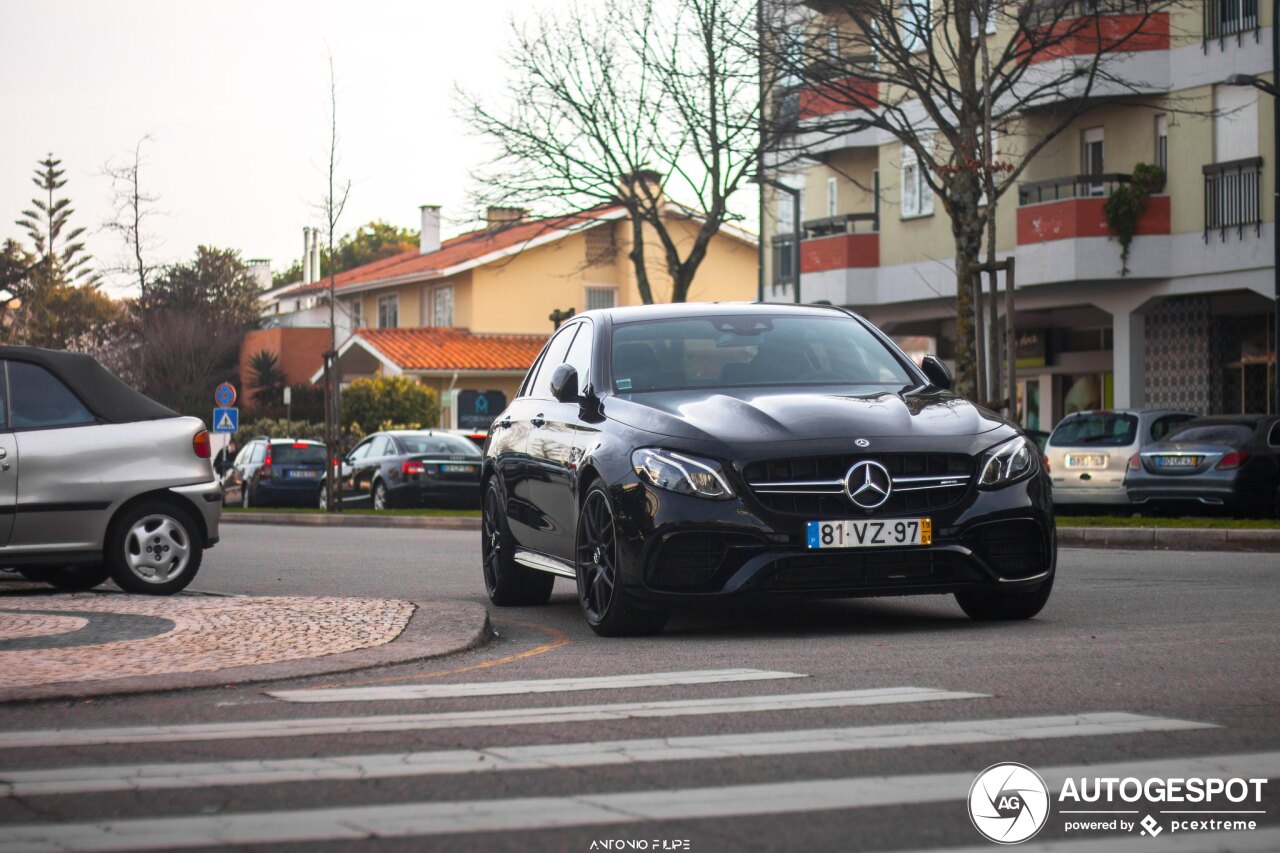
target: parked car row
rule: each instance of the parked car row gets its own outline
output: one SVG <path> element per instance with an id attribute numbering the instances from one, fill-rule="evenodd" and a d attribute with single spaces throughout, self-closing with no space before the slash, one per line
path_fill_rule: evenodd
<path id="1" fill-rule="evenodd" d="M 470 439 L 445 430 L 378 432 L 365 437 L 341 460 L 339 489 L 343 506 L 383 509 L 407 507 L 479 508 L 481 451 Z M 326 507 L 326 450 L 319 441 L 255 438 L 241 449 L 223 475 L 224 502 L 247 508 L 258 506 L 285 506 Z"/>
<path id="2" fill-rule="evenodd" d="M 1183 411 L 1098 410 L 1075 413 L 1064 418 L 1052 432 L 1045 447 L 1045 465 L 1050 469 L 1055 507 L 1124 507 L 1141 509 L 1194 511 L 1217 510 L 1234 514 L 1273 517 L 1280 515 L 1280 417 L 1263 415 L 1245 415 L 1202 417 Z"/>

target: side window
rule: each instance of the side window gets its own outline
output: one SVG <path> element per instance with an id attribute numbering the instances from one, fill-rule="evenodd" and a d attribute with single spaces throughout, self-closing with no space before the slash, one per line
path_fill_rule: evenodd
<path id="1" fill-rule="evenodd" d="M 0 361 L 0 429 L 9 429 L 8 406 L 8 395 L 6 389 L 6 372 L 4 368 L 4 363 Z"/>
<path id="2" fill-rule="evenodd" d="M 262 443 L 255 443 L 251 449 L 251 454 L 248 460 L 250 464 L 260 463 L 264 461 L 265 455 L 266 445 Z"/>
<path id="3" fill-rule="evenodd" d="M 1151 436 L 1154 441 L 1159 441 L 1180 426 L 1193 418 L 1187 415 L 1167 415 L 1157 419 L 1152 423 L 1151 430 Z"/>
<path id="4" fill-rule="evenodd" d="M 45 428 L 94 423 L 96 419 L 67 386 L 43 367 L 25 362 L 10 361 L 8 367 L 9 400 L 12 408 L 11 425 L 13 429 L 32 428 Z"/>
<path id="5" fill-rule="evenodd" d="M 581 329 L 574 339 L 567 353 L 564 361 L 576 369 L 578 376 L 578 386 L 580 390 L 586 388 L 590 382 L 590 369 L 592 357 L 592 348 L 593 328 L 591 324 L 584 321 Z"/>
<path id="6" fill-rule="evenodd" d="M 371 439 L 363 442 L 356 447 L 349 455 L 350 461 L 356 461 L 364 458 L 369 455 L 373 445 L 373 440 Z"/>
<path id="7" fill-rule="evenodd" d="M 575 333 L 582 324 L 578 323 L 561 329 L 552 339 L 548 345 L 541 360 L 536 377 L 535 376 L 526 394 L 533 397 L 550 397 L 550 386 L 551 374 L 558 365 L 564 362 L 566 354 Z"/>
<path id="8" fill-rule="evenodd" d="M 370 455 L 376 457 L 383 457 L 390 456 L 395 454 L 394 444 L 389 436 L 383 436 L 373 443 L 374 449 Z"/>

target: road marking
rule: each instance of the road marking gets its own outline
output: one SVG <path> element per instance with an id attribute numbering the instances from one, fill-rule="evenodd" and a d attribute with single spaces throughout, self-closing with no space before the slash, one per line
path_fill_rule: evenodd
<path id="1" fill-rule="evenodd" d="M 0 842 L 0 851 L 63 850 L 98 851 L 400 838 L 479 832 L 525 831 L 571 827 L 811 812 L 964 800 L 975 773 L 967 772 L 885 777 L 874 776 L 743 785 L 566 796 L 398 804 L 64 824 L 8 825 Z M 1069 776 L 1191 777 L 1195 776 L 1265 778 L 1280 777 L 1280 752 L 1049 768 L 1038 771 L 1050 787 L 1057 787 Z"/>
<path id="2" fill-rule="evenodd" d="M 354 702 L 451 698 L 620 689 L 798 678 L 808 677 L 798 673 L 739 668 L 733 669 L 631 674 L 627 675 L 421 685 L 397 685 L 325 689 L 307 689 L 267 692 L 269 696 L 295 703 Z"/>
<path id="3" fill-rule="evenodd" d="M 1125 853 L 1158 850 L 1162 853 L 1221 853 L 1226 850 L 1235 853 L 1273 853 L 1280 848 L 1280 829 L 1261 829 L 1254 831 L 1194 832 L 1175 835 L 1166 833 L 1158 840 L 1135 838 L 1133 834 L 1094 837 L 1072 840 L 1062 840 L 1018 845 L 1015 849 L 1020 853 Z M 993 853 L 993 845 L 958 848 L 931 848 L 913 853 Z"/>
<path id="4" fill-rule="evenodd" d="M 938 722 L 576 743 L 561 743 L 477 749 L 338 756 L 315 759 L 258 760 L 60 768 L 45 770 L 0 772 L 0 796 L 27 796 L 349 780 L 508 771 L 553 770 L 621 764 L 841 752 L 1125 734 L 1217 728 L 1210 724 L 1124 713 L 1084 714 L 970 721 Z"/>
<path id="5" fill-rule="evenodd" d="M 356 717 L 341 717 L 134 727 L 0 732 L 0 749 L 58 747 L 107 744 L 185 742 L 442 729 L 587 722 L 594 721 L 780 711 L 987 698 L 987 694 L 948 691 L 918 687 L 893 687 L 862 690 L 644 702 Z"/>

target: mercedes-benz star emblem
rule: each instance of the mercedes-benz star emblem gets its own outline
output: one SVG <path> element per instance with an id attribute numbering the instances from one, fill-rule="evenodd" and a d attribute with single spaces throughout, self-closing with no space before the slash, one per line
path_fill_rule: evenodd
<path id="1" fill-rule="evenodd" d="M 856 446 L 860 448 L 864 448 L 869 447 L 870 443 L 868 439 L 863 438 L 859 438 L 854 441 Z"/>
<path id="2" fill-rule="evenodd" d="M 857 463 L 850 468 L 845 477 L 844 485 L 846 494 L 855 505 L 868 510 L 882 506 L 888 499 L 892 490 L 892 480 L 887 470 L 877 462 L 866 460 Z"/>

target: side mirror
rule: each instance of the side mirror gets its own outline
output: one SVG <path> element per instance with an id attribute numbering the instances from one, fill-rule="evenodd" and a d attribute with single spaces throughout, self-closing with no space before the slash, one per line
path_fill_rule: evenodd
<path id="1" fill-rule="evenodd" d="M 550 389 L 554 398 L 561 403 L 577 402 L 578 398 L 578 375 L 575 367 L 567 363 L 563 363 L 553 370 L 550 385 Z"/>
<path id="2" fill-rule="evenodd" d="M 932 385 L 943 390 L 950 390 L 953 385 L 953 377 L 951 372 L 943 362 L 933 355 L 927 355 L 922 358 L 921 368 Z"/>

